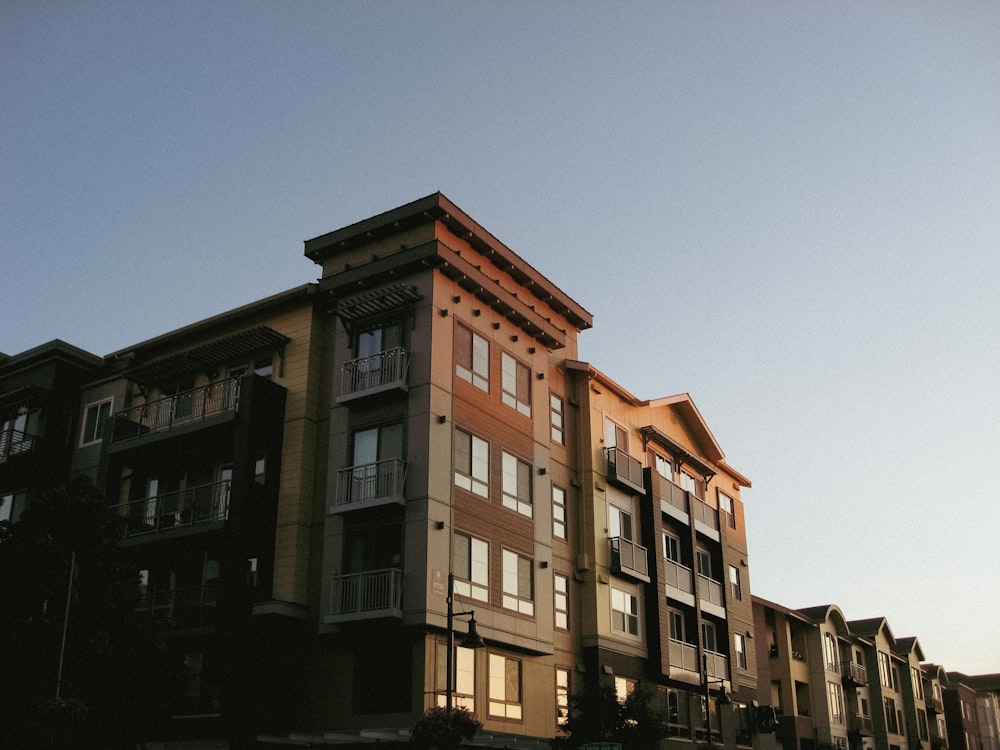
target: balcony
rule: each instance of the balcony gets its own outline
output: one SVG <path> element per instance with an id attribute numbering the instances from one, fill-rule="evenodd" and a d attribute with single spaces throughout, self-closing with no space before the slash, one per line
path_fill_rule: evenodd
<path id="1" fill-rule="evenodd" d="M 626 575 L 635 579 L 648 583 L 650 579 L 648 574 L 647 549 L 623 537 L 610 538 L 612 572 L 622 575 Z"/>
<path id="2" fill-rule="evenodd" d="M 405 504 L 404 488 L 406 473 L 406 463 L 399 459 L 388 459 L 371 464 L 348 467 L 338 471 L 336 493 L 330 513 L 341 513 L 353 510 L 390 504 Z"/>
<path id="3" fill-rule="evenodd" d="M 31 452 L 38 437 L 34 435 L 20 430 L 12 429 L 0 431 L 0 463 L 6 462 L 11 456 L 23 455 Z"/>
<path id="4" fill-rule="evenodd" d="M 718 511 L 693 495 L 690 495 L 690 509 L 696 530 L 716 541 L 720 541 Z"/>
<path id="5" fill-rule="evenodd" d="M 218 584 L 214 582 L 202 586 L 182 588 L 146 593 L 142 595 L 136 607 L 137 615 L 150 619 L 158 625 L 168 628 L 185 628 L 202 626 L 211 624 L 215 621 L 218 599 Z"/>
<path id="6" fill-rule="evenodd" d="M 932 750 L 948 750 L 948 741 L 946 737 L 940 736 L 933 736 L 930 741 Z"/>
<path id="7" fill-rule="evenodd" d="M 698 661 L 696 645 L 672 639 L 669 640 L 669 661 L 670 667 L 689 672 L 700 673 L 700 667 Z"/>
<path id="8" fill-rule="evenodd" d="M 929 694 L 925 694 L 925 704 L 928 712 L 934 714 L 943 712 L 944 708 L 942 699 Z"/>
<path id="9" fill-rule="evenodd" d="M 665 580 L 666 596 L 683 602 L 694 607 L 694 594 L 693 575 L 690 568 L 672 560 L 665 559 Z"/>
<path id="10" fill-rule="evenodd" d="M 866 715 L 854 713 L 848 713 L 848 730 L 859 734 L 863 736 L 873 736 L 873 725 L 872 718 Z"/>
<path id="11" fill-rule="evenodd" d="M 232 378 L 161 399 L 116 414 L 112 438 L 112 443 L 130 440 L 152 433 L 164 432 L 180 427 L 199 423 L 217 416 L 235 413 L 238 409 L 240 389 L 239 378 Z"/>
<path id="12" fill-rule="evenodd" d="M 728 665 L 728 658 L 726 655 L 705 649 L 704 653 L 707 672 L 710 679 L 716 679 L 729 680 Z"/>
<path id="13" fill-rule="evenodd" d="M 401 604 L 403 570 L 390 568 L 362 573 L 335 576 L 332 580 L 328 614 L 325 619 L 327 623 L 336 623 L 349 621 L 387 617 L 402 618 Z"/>
<path id="14" fill-rule="evenodd" d="M 626 452 L 616 447 L 605 448 L 607 463 L 607 479 L 620 487 L 633 494 L 641 494 L 645 493 L 642 464 L 639 460 L 632 457 Z"/>
<path id="15" fill-rule="evenodd" d="M 659 499 L 661 512 L 679 520 L 686 525 L 690 525 L 690 518 L 688 512 L 688 493 L 669 480 L 655 474 L 654 478 L 657 489 L 656 493 Z"/>
<path id="16" fill-rule="evenodd" d="M 853 661 L 842 663 L 842 676 L 845 683 L 856 686 L 864 686 L 868 684 L 867 672 L 866 667 Z"/>
<path id="17" fill-rule="evenodd" d="M 124 520 L 123 538 L 155 534 L 180 528 L 225 521 L 228 517 L 230 493 L 230 481 L 223 481 L 136 500 L 116 506 L 115 510 Z"/>
<path id="18" fill-rule="evenodd" d="M 408 386 L 407 380 L 410 357 L 409 352 L 400 347 L 395 348 L 345 363 L 341 369 L 340 392 L 336 400 L 341 403 L 392 390 L 406 391 Z"/>
<path id="19" fill-rule="evenodd" d="M 698 592 L 701 602 L 702 610 L 709 613 L 722 618 L 726 618 L 726 613 L 723 595 L 723 586 L 720 582 L 703 575 L 699 573 L 698 578 Z"/>

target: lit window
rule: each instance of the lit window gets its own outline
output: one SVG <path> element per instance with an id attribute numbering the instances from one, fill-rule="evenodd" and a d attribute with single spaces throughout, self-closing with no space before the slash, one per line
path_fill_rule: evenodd
<path id="1" fill-rule="evenodd" d="M 502 606 L 529 616 L 534 614 L 533 595 L 533 569 L 532 560 L 509 550 L 504 550 L 502 555 L 503 567 L 503 574 L 502 578 L 503 594 Z"/>
<path id="2" fill-rule="evenodd" d="M 722 522 L 729 527 L 735 529 L 736 523 L 734 512 L 734 502 L 732 498 L 719 491 L 719 508 L 723 517 Z"/>
<path id="3" fill-rule="evenodd" d="M 554 598 L 555 628 L 563 630 L 569 630 L 568 577 L 558 574 L 553 575 L 554 587 Z"/>
<path id="4" fill-rule="evenodd" d="M 736 665 L 738 668 L 747 669 L 746 636 L 737 632 L 734 636 L 734 653 Z"/>
<path id="5" fill-rule="evenodd" d="M 669 460 L 658 454 L 654 454 L 655 464 L 655 469 L 660 476 L 668 480 L 673 481 L 673 468 L 672 464 Z"/>
<path id="6" fill-rule="evenodd" d="M 452 703 L 454 707 L 460 707 L 475 710 L 475 651 L 456 645 L 454 653 L 454 681 L 452 697 Z M 445 643 L 439 641 L 436 653 L 436 683 L 438 692 L 436 702 L 438 706 L 444 707 L 446 702 L 447 648 Z"/>
<path id="7" fill-rule="evenodd" d="M 565 724 L 569 718 L 570 703 L 569 699 L 570 695 L 570 672 L 568 669 L 556 667 L 555 671 L 556 719 L 558 726 Z"/>
<path id="8" fill-rule="evenodd" d="M 550 394 L 550 423 L 551 429 L 550 433 L 552 442 L 562 445 L 565 441 L 564 412 L 564 403 L 561 397 L 554 394 Z"/>
<path id="9" fill-rule="evenodd" d="M 529 464 L 504 451 L 502 455 L 502 497 L 503 506 L 532 518 L 531 468 Z"/>
<path id="10" fill-rule="evenodd" d="M 837 723 L 844 723 L 844 708 L 842 692 L 840 683 L 839 682 L 828 682 L 828 701 L 831 721 Z"/>
<path id="11" fill-rule="evenodd" d="M 456 329 L 455 351 L 456 363 L 456 374 L 461 378 L 485 391 L 489 392 L 489 341 L 464 326 L 459 325 Z"/>
<path id="12" fill-rule="evenodd" d="M 609 516 L 608 535 L 610 539 L 619 538 L 634 542 L 633 518 L 632 514 L 614 505 L 609 504 Z"/>
<path id="13" fill-rule="evenodd" d="M 681 471 L 679 476 L 680 482 L 679 486 L 683 489 L 699 498 L 703 498 L 703 481 L 684 471 Z"/>
<path id="14" fill-rule="evenodd" d="M 528 367 L 505 352 L 502 355 L 502 399 L 503 403 L 514 408 L 519 412 L 527 416 L 531 417 L 531 373 Z"/>
<path id="15" fill-rule="evenodd" d="M 879 651 L 877 655 L 878 657 L 878 662 L 880 678 L 880 684 L 884 687 L 892 688 L 892 680 L 891 673 L 890 658 L 887 653 Z"/>
<path id="16" fill-rule="evenodd" d="M 838 653 L 836 641 L 833 635 L 829 633 L 824 633 L 824 650 L 826 669 L 832 671 L 838 671 Z"/>
<path id="17" fill-rule="evenodd" d="M 487 542 L 458 532 L 454 539 L 452 569 L 455 577 L 454 584 L 455 594 L 488 602 L 489 563 L 489 548 Z"/>
<path id="18" fill-rule="evenodd" d="M 565 490 L 557 486 L 553 485 L 551 489 L 552 495 L 553 537 L 561 539 L 567 539 L 567 521 L 566 494 Z"/>
<path id="19" fill-rule="evenodd" d="M 461 488 L 472 492 L 483 497 L 488 497 L 489 451 L 489 444 L 480 438 L 458 429 L 455 436 L 455 485 Z"/>
<path id="20" fill-rule="evenodd" d="M 740 574 L 739 568 L 729 565 L 729 572 L 730 592 L 732 597 L 736 600 L 742 600 L 742 592 Z"/>
<path id="21" fill-rule="evenodd" d="M 26 494 L 24 491 L 15 493 L 5 493 L 0 496 L 0 522 L 15 523 L 19 521 L 25 507 L 26 501 Z"/>
<path id="22" fill-rule="evenodd" d="M 624 702 L 631 693 L 634 692 L 637 686 L 637 681 L 628 677 L 615 676 L 614 684 L 616 697 L 619 702 Z"/>
<path id="23" fill-rule="evenodd" d="M 489 654 L 489 697 L 488 712 L 490 716 L 520 720 L 522 716 L 521 661 L 498 654 Z"/>
<path id="24" fill-rule="evenodd" d="M 639 617 L 638 598 L 632 593 L 613 587 L 611 588 L 612 631 L 617 633 L 635 637 L 639 636 Z"/>
<path id="25" fill-rule="evenodd" d="M 111 414 L 113 399 L 108 399 L 103 401 L 86 406 L 84 416 L 80 445 L 84 446 L 101 441 L 103 424 Z"/>

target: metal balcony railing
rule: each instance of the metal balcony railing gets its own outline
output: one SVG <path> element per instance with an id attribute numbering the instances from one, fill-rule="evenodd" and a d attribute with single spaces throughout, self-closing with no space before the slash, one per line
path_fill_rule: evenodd
<path id="1" fill-rule="evenodd" d="M 708 675 L 710 678 L 727 680 L 729 679 L 728 666 L 728 658 L 726 655 L 706 649 L 704 652 L 705 656 L 705 662 Z"/>
<path id="2" fill-rule="evenodd" d="M 338 471 L 337 490 L 332 511 L 339 512 L 362 506 L 381 504 L 387 502 L 404 502 L 404 488 L 406 473 L 406 463 L 400 459 L 388 459 L 369 464 L 347 467 Z"/>
<path id="3" fill-rule="evenodd" d="M 329 619 L 336 620 L 361 619 L 365 617 L 388 616 L 401 616 L 402 583 L 403 571 L 396 568 L 390 568 L 360 573 L 335 576 L 332 580 L 329 608 Z"/>
<path id="4" fill-rule="evenodd" d="M 199 586 L 144 593 L 135 607 L 138 615 L 148 617 L 159 624 L 171 627 L 192 627 L 211 623 L 217 610 L 219 588 L 217 581 Z"/>
<path id="5" fill-rule="evenodd" d="M 175 528 L 225 520 L 228 516 L 231 483 L 227 480 L 145 498 L 118 505 L 115 509 L 124 521 L 123 537 L 127 538 L 140 535 L 156 533 Z"/>
<path id="6" fill-rule="evenodd" d="M 693 594 L 693 578 L 691 569 L 673 560 L 665 559 L 665 582 L 667 586 L 684 592 L 689 594 Z"/>
<path id="7" fill-rule="evenodd" d="M 698 588 L 699 598 L 704 601 L 721 607 L 724 606 L 723 597 L 723 588 L 720 582 L 698 573 Z"/>
<path id="8" fill-rule="evenodd" d="M 669 642 L 669 662 L 670 666 L 692 672 L 699 672 L 700 668 L 698 662 L 696 645 L 677 640 L 671 638 Z"/>
<path id="9" fill-rule="evenodd" d="M 33 449 L 37 436 L 20 430 L 12 429 L 0 431 L 0 463 L 6 461 L 10 456 L 27 454 Z"/>
<path id="10" fill-rule="evenodd" d="M 627 489 L 641 493 L 645 491 L 643 480 L 643 470 L 642 463 L 617 447 L 605 448 L 607 463 L 607 477 L 609 481 L 613 481 Z"/>
<path id="11" fill-rule="evenodd" d="M 848 714 L 848 727 L 849 731 L 856 732 L 863 735 L 873 735 L 873 725 L 872 718 L 869 716 L 852 712 Z"/>
<path id="12" fill-rule="evenodd" d="M 670 480 L 656 475 L 659 479 L 658 486 L 658 493 L 661 504 L 661 508 L 665 504 L 674 508 L 681 513 L 686 515 L 688 512 L 688 501 L 686 492 Z"/>
<path id="13" fill-rule="evenodd" d="M 648 582 L 648 566 L 647 549 L 623 537 L 615 537 L 610 539 L 612 562 L 612 567 L 615 572 L 627 574 L 640 578 Z"/>
<path id="14" fill-rule="evenodd" d="M 859 686 L 868 685 L 868 680 L 866 667 L 853 661 L 847 661 L 842 663 L 842 675 L 844 680 Z"/>
<path id="15" fill-rule="evenodd" d="M 368 393 L 393 388 L 406 388 L 410 358 L 409 352 L 399 346 L 376 354 L 346 362 L 341 369 L 340 399 L 362 396 Z"/>
<path id="16" fill-rule="evenodd" d="M 700 522 L 715 532 L 719 531 L 718 511 L 705 503 L 692 494 L 689 494 L 690 500 L 690 510 L 692 518 L 696 523 Z"/>
<path id="17" fill-rule="evenodd" d="M 169 430 L 177 426 L 199 421 L 224 413 L 238 411 L 240 384 L 239 378 L 233 378 L 194 389 L 128 409 L 117 414 L 111 442 L 133 439 L 152 432 Z"/>

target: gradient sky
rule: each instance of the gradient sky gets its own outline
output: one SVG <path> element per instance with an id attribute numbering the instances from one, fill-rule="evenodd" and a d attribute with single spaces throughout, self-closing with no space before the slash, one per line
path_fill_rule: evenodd
<path id="1" fill-rule="evenodd" d="M 596 327 L 581 336 L 581 356 L 643 399 L 690 392 L 733 466 L 754 481 L 745 493 L 753 593 L 793 608 L 836 602 L 850 620 L 885 615 L 896 637 L 917 635 L 928 659 L 967 673 L 1000 672 L 1000 84 L 1000 5 L 996 2 L 411 2 L 4 1 L 0 12 L 0 350 L 11 355 L 57 337 L 100 355 L 317 278 L 320 269 L 304 258 L 302 241 L 439 190 L 593 313 Z"/>

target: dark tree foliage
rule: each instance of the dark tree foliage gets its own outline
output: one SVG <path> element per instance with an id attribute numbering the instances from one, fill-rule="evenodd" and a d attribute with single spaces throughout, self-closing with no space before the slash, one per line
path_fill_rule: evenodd
<path id="1" fill-rule="evenodd" d="M 555 750 L 577 750 L 583 745 L 591 743 L 620 743 L 623 750 L 654 750 L 666 735 L 666 726 L 664 716 L 652 708 L 650 693 L 637 689 L 623 701 L 618 700 L 613 689 L 609 687 L 597 687 L 587 689 L 571 698 L 570 717 L 561 729 L 564 735 L 553 738 L 552 745 Z"/>
<path id="2" fill-rule="evenodd" d="M 134 615 L 139 592 L 137 570 L 119 544 L 121 523 L 92 484 L 84 480 L 74 480 L 67 486 L 35 498 L 18 523 L 0 529 L 0 711 L 0 747 L 134 748 L 141 737 L 166 716 L 167 696 L 176 689 L 162 643 Z M 65 643 L 61 682 L 58 678 L 65 621 Z"/>

